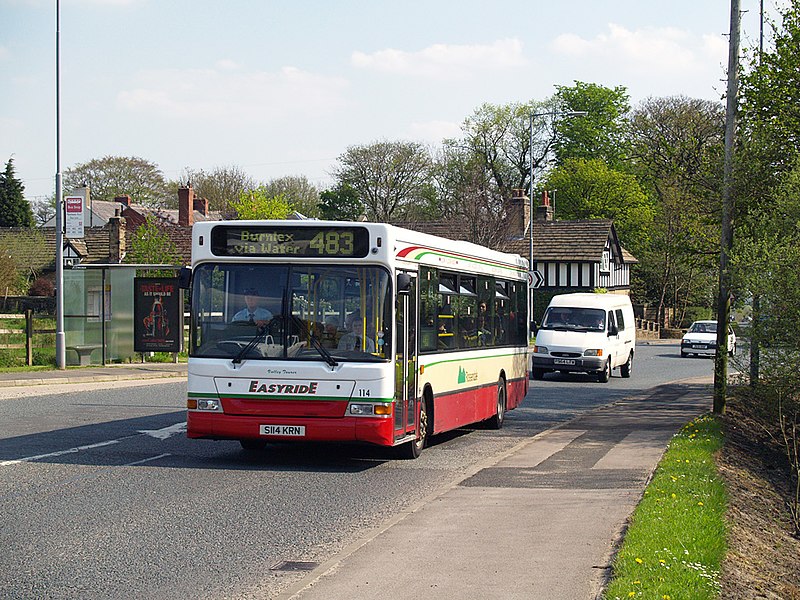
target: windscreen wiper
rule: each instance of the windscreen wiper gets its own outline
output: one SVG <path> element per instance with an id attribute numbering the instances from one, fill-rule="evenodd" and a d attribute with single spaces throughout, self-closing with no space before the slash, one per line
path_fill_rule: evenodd
<path id="1" fill-rule="evenodd" d="M 242 362 L 242 358 L 251 350 L 255 347 L 259 340 L 265 337 L 267 332 L 267 327 L 260 327 L 258 331 L 255 336 L 251 339 L 249 343 L 241 349 L 239 353 L 231 360 L 234 365 Z"/>
<path id="2" fill-rule="evenodd" d="M 323 347 L 317 338 L 309 330 L 309 339 L 312 345 L 318 352 L 329 366 L 336 367 L 338 363 L 327 349 Z M 300 330 L 305 329 L 305 323 L 295 315 L 292 315 L 292 319 L 296 324 Z"/>

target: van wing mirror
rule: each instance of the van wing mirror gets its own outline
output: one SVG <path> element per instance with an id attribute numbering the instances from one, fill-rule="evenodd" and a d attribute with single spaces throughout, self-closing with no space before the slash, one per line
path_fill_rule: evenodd
<path id="1" fill-rule="evenodd" d="M 535 336 L 538 332 L 539 326 L 535 321 L 531 321 L 530 324 L 530 332 L 534 334 Z"/>
<path id="2" fill-rule="evenodd" d="M 611 324 L 609 327 L 608 332 L 608 336 L 615 336 L 619 334 L 619 332 L 618 328 L 616 324 Z"/>

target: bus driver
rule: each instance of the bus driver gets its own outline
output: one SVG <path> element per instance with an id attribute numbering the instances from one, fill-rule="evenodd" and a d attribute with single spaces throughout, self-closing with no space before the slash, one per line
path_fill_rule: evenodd
<path id="1" fill-rule="evenodd" d="M 261 306 L 262 298 L 255 288 L 250 288 L 245 291 L 245 301 L 246 307 L 234 314 L 231 322 L 243 322 L 253 324 L 263 328 L 273 317 L 272 313 L 267 309 Z"/>

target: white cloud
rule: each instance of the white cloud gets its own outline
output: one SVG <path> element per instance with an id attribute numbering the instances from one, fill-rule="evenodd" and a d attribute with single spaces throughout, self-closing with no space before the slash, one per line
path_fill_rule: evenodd
<path id="1" fill-rule="evenodd" d="M 632 31 L 620 25 L 609 23 L 607 32 L 600 33 L 590 40 L 573 34 L 562 34 L 555 38 L 552 45 L 556 53 L 579 60 L 612 62 L 618 67 L 643 71 L 655 71 L 672 73 L 691 72 L 704 68 L 705 59 L 711 54 L 716 55 L 726 43 L 715 44 L 710 36 L 700 37 L 690 35 L 688 32 L 674 28 L 643 28 Z"/>
<path id="2" fill-rule="evenodd" d="M 413 122 L 403 137 L 427 143 L 440 144 L 443 139 L 457 137 L 461 134 L 460 123 L 445 121 Z"/>
<path id="3" fill-rule="evenodd" d="M 202 119 L 214 122 L 251 122 L 255 124 L 311 114 L 325 115 L 345 105 L 344 95 L 348 83 L 341 78 L 329 77 L 303 71 L 293 67 L 286 67 L 275 73 L 254 71 L 248 72 L 234 69 L 235 65 L 232 61 L 220 61 L 215 69 L 180 70 L 176 69 L 158 70 L 139 73 L 139 86 L 118 92 L 117 106 L 129 111 L 176 119 Z"/>
<path id="4" fill-rule="evenodd" d="M 354 67 L 389 73 L 435 78 L 459 78 L 476 71 L 519 68 L 527 64 L 522 52 L 523 43 L 517 39 L 502 39 L 488 45 L 458 45 L 436 44 L 415 52 L 409 52 L 391 48 L 368 54 L 361 52 L 354 52 L 350 58 Z"/>

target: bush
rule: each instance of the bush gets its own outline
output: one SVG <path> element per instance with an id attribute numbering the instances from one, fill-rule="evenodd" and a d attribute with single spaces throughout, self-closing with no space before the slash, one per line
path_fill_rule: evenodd
<path id="1" fill-rule="evenodd" d="M 55 289 L 53 281 L 46 277 L 38 277 L 31 285 L 28 292 L 29 296 L 43 296 L 50 297 L 54 295 Z"/>

